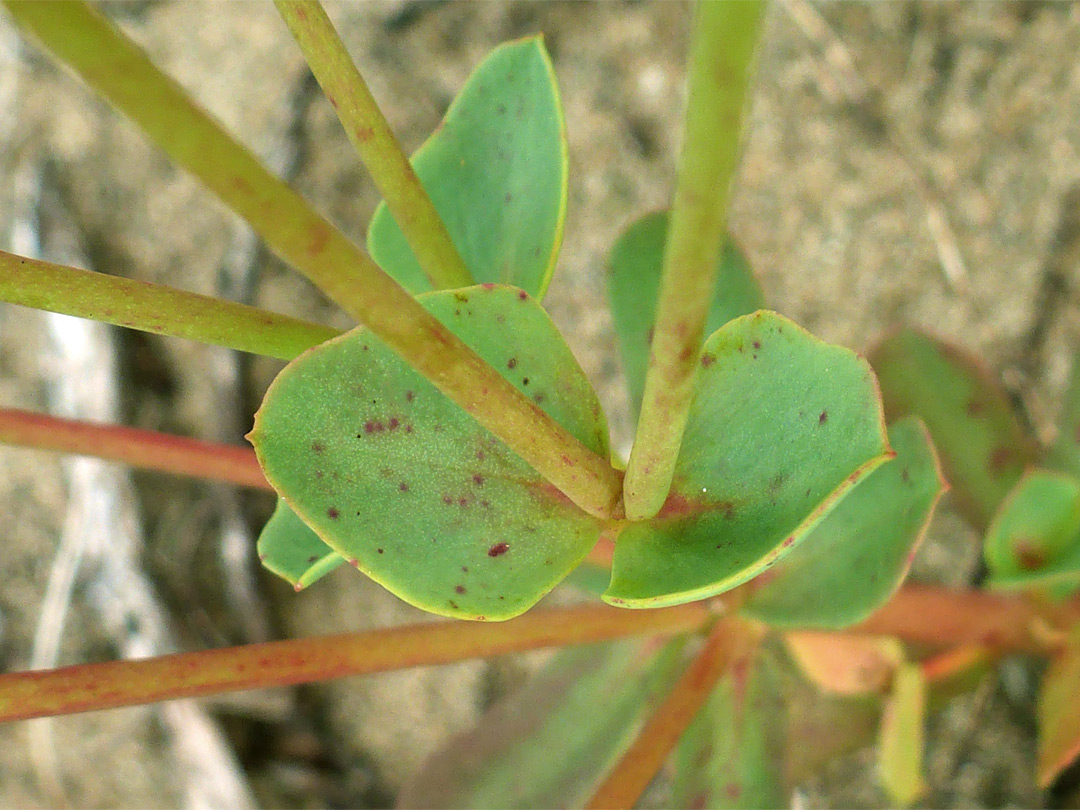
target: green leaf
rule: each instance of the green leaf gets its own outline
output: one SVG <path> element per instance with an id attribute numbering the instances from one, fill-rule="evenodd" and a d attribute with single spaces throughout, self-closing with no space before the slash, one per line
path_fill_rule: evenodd
<path id="1" fill-rule="evenodd" d="M 978 529 L 985 529 L 1000 503 L 1036 455 L 1035 445 L 1017 420 L 1003 386 L 989 374 L 977 359 L 928 335 L 906 328 L 887 337 L 869 356 L 878 377 L 889 420 L 914 413 L 923 419 L 941 456 L 942 466 L 959 508 Z"/>
<path id="2" fill-rule="evenodd" d="M 742 609 L 745 614 L 775 626 L 841 628 L 860 622 L 888 600 L 901 584 L 945 486 L 929 435 L 920 421 L 909 416 L 891 426 L 888 439 L 897 456 L 865 477 L 793 552 L 760 578 Z"/>
<path id="3" fill-rule="evenodd" d="M 1080 755 L 1080 702 L 1076 699 L 1080 691 L 1080 627 L 1076 627 L 1072 632 L 1065 646 L 1052 661 L 1043 678 L 1037 708 L 1039 731 L 1037 762 L 1037 782 L 1041 788 L 1048 788 L 1055 778 Z"/>
<path id="4" fill-rule="evenodd" d="M 636 732 L 680 674 L 682 640 L 659 647 L 655 641 L 613 643 L 560 650 L 546 667 L 531 678 L 523 688 L 500 702 L 471 730 L 457 736 L 435 753 L 403 788 L 396 805 L 400 808 L 519 808 L 580 806 L 588 799 L 596 783 L 633 741 Z"/>
<path id="5" fill-rule="evenodd" d="M 730 322 L 706 341 L 701 357 L 702 366 L 669 498 L 655 519 L 626 526 L 616 541 L 611 585 L 604 597 L 609 603 L 634 607 L 655 607 L 709 597 L 755 577 L 792 549 L 824 517 L 860 478 L 885 461 L 889 453 L 873 374 L 865 361 L 849 350 L 820 341 L 789 320 L 772 312 L 761 311 Z"/>
<path id="6" fill-rule="evenodd" d="M 333 549 L 410 604 L 438 614 L 471 619 L 506 619 L 526 611 L 582 560 L 597 539 L 601 524 L 578 509 L 512 451 L 407 365 L 366 329 L 359 328 L 307 352 L 288 366 L 273 383 L 256 418 L 251 438 L 268 479 L 298 514 Z M 422 295 L 424 307 L 587 447 L 607 457 L 607 429 L 597 397 L 549 317 L 535 301 L 514 288 L 487 286 Z"/>
<path id="7" fill-rule="evenodd" d="M 661 211 L 645 215 L 629 226 L 617 240 L 610 254 L 609 301 L 635 418 L 640 409 L 648 360 L 650 338 L 659 290 L 663 255 L 668 226 L 668 212 Z M 717 291 L 706 319 L 705 334 L 711 334 L 734 318 L 764 308 L 764 295 L 742 252 L 728 238 L 717 264 Z"/>
<path id="8" fill-rule="evenodd" d="M 882 786 L 892 801 L 901 806 L 909 806 L 925 793 L 927 786 L 923 777 L 924 727 L 926 710 L 927 690 L 926 683 L 918 664 L 903 664 L 894 675 L 891 695 L 885 706 L 879 737 L 879 770 Z"/>
<path id="9" fill-rule="evenodd" d="M 674 774 L 672 804 L 676 807 L 712 808 L 781 808 L 787 806 L 781 769 L 783 744 L 783 705 L 767 657 L 756 655 L 753 659 L 740 659 L 728 670 L 683 736 L 673 755 Z"/>
<path id="10" fill-rule="evenodd" d="M 554 72 L 541 37 L 535 36 L 503 44 L 491 52 L 470 77 L 437 130 L 413 156 L 413 165 L 475 281 L 514 284 L 538 298 L 543 296 L 552 275 L 563 234 L 567 200 L 568 150 L 560 98 Z M 369 226 L 367 248 L 376 262 L 414 294 L 432 289 L 386 205 L 381 203 Z"/>
<path id="11" fill-rule="evenodd" d="M 260 560 L 265 568 L 289 582 L 298 592 L 337 568 L 345 560 L 322 541 L 317 534 L 300 519 L 284 500 L 279 498 L 274 513 L 264 527 L 259 537 L 257 547 Z"/>
<path id="12" fill-rule="evenodd" d="M 1038 469 L 1028 471 L 1006 499 L 989 527 L 984 543 L 984 556 L 991 573 L 986 584 L 992 587 L 1007 589 L 1038 588 L 1060 598 L 1072 593 L 1080 583 L 1080 481 L 1068 474 Z"/>

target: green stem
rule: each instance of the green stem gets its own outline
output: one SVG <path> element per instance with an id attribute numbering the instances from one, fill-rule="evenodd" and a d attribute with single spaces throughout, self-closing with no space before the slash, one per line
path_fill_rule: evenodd
<path id="1" fill-rule="evenodd" d="M 99 93 L 139 124 L 177 163 L 200 178 L 219 198 L 246 219 L 274 250 L 303 273 L 441 391 L 500 439 L 586 512 L 605 519 L 614 513 L 622 488 L 621 477 L 604 458 L 592 452 L 463 343 L 335 227 L 310 208 L 300 196 L 271 173 L 190 100 L 179 85 L 159 71 L 139 49 L 84 2 L 4 0 L 16 22 L 34 34 Z"/>
<path id="2" fill-rule="evenodd" d="M 626 474 L 624 497 L 627 518 L 635 520 L 649 519 L 659 511 L 668 494 L 692 398 L 705 322 L 714 292 L 717 259 L 724 235 L 726 207 L 739 153 L 741 116 L 750 79 L 749 69 L 765 4 L 758 2 L 704 2 L 697 9 L 688 75 L 688 98 L 684 126 L 684 140 L 664 256 L 661 284 L 640 418 Z"/>
<path id="3" fill-rule="evenodd" d="M 0 722 L 80 712 L 242 690 L 281 686 L 451 662 L 553 646 L 567 646 L 642 635 L 668 636 L 700 629 L 711 617 L 711 612 L 702 602 L 654 611 L 623 611 L 605 606 L 590 606 L 536 611 L 508 622 L 490 624 L 447 622 L 428 623 L 333 636 L 264 643 L 138 660 L 79 665 L 52 670 L 0 674 Z"/>
<path id="4" fill-rule="evenodd" d="M 339 334 L 338 330 L 249 306 L 152 284 L 32 259 L 0 251 L 0 301 L 81 317 L 161 335 L 185 338 L 247 352 L 288 360 L 306 350 Z"/>
<path id="5" fill-rule="evenodd" d="M 123 426 L 98 424 L 61 418 L 13 409 L 0 408 L 0 443 L 38 449 L 92 456 L 123 463 L 137 468 L 228 482 L 247 487 L 271 490 L 263 474 L 253 451 L 247 447 L 209 442 Z"/>
<path id="6" fill-rule="evenodd" d="M 328 99 L 335 109 L 349 139 L 359 154 L 425 274 L 435 289 L 465 287 L 475 283 L 439 215 L 342 42 L 318 0 L 275 0 L 275 5 L 304 54 L 306 60 Z"/>

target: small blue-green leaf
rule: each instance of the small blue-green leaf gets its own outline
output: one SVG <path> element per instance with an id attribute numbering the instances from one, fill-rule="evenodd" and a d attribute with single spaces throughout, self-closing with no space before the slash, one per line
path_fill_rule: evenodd
<path id="1" fill-rule="evenodd" d="M 302 521 L 283 499 L 279 498 L 274 513 L 264 527 L 258 539 L 257 548 L 260 560 L 268 570 L 286 580 L 299 591 L 331 572 L 346 560 L 322 541 L 316 533 Z"/>
<path id="2" fill-rule="evenodd" d="M 755 582 L 756 587 L 742 607 L 745 614 L 775 626 L 841 628 L 859 622 L 887 601 L 900 585 L 928 525 L 935 505 L 946 488 L 928 432 L 919 420 L 910 416 L 891 425 L 888 439 L 897 456 L 872 472 L 819 523 L 798 547 Z"/>
<path id="3" fill-rule="evenodd" d="M 541 37 L 535 36 L 503 44 L 492 51 L 472 74 L 438 128 L 412 158 L 412 164 L 475 281 L 516 285 L 540 300 L 549 284 L 562 240 L 567 201 L 568 149 L 560 98 L 553 68 Z M 381 203 L 370 223 L 367 244 L 373 259 L 415 295 L 432 288 L 386 205 Z"/>

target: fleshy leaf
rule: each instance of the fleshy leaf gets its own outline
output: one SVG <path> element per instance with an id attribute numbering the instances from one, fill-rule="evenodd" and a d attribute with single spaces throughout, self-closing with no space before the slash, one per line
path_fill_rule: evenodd
<path id="1" fill-rule="evenodd" d="M 805 677 L 818 688 L 828 693 L 851 696 L 879 693 L 888 685 L 896 669 L 905 659 L 904 648 L 897 639 L 849 634 L 824 633 L 815 631 L 800 631 L 785 633 L 784 641 L 790 656 Z"/>
<path id="2" fill-rule="evenodd" d="M 1028 471 L 1006 499 L 988 529 L 984 544 L 984 555 L 991 574 L 986 583 L 992 587 L 1012 589 L 1035 588 L 1048 590 L 1052 596 L 1063 597 L 1074 591 L 1080 584 L 1080 481 L 1068 474 L 1038 469 Z"/>
<path id="3" fill-rule="evenodd" d="M 401 360 L 365 328 L 359 328 L 303 354 L 279 375 L 266 395 L 250 437 L 268 479 L 302 519 L 333 549 L 407 602 L 440 615 L 478 619 L 506 619 L 524 612 L 575 567 L 597 541 L 601 524 L 578 509 L 514 453 Z M 597 397 L 549 317 L 535 301 L 514 288 L 487 286 L 422 295 L 422 305 L 592 451 L 607 457 L 607 429 Z"/>
<path id="4" fill-rule="evenodd" d="M 264 527 L 259 537 L 257 547 L 260 560 L 265 568 L 289 582 L 297 590 L 301 590 L 329 573 L 346 560 L 323 542 L 293 511 L 284 500 L 279 498 L 274 513 Z"/>
<path id="5" fill-rule="evenodd" d="M 435 132 L 416 153 L 411 162 L 475 281 L 512 284 L 542 298 L 553 272 L 563 233 L 567 202 L 568 150 L 561 103 L 553 68 L 539 35 L 503 44 L 492 51 L 470 77 Z M 375 261 L 414 294 L 432 289 L 386 205 L 381 203 L 369 226 L 367 246 Z"/>
<path id="6" fill-rule="evenodd" d="M 636 731 L 679 676 L 682 640 L 659 646 L 656 641 L 615 643 L 562 650 L 520 690 L 498 703 L 475 728 L 457 736 L 428 759 L 399 795 L 398 808 L 502 808 L 573 807 L 582 805 L 604 773 L 632 741 Z"/>
<path id="7" fill-rule="evenodd" d="M 635 419 L 640 409 L 648 360 L 651 330 L 658 297 L 663 255 L 668 226 L 668 212 L 660 211 L 646 215 L 630 225 L 617 240 L 610 254 L 609 300 Z M 764 295 L 745 257 L 728 238 L 718 261 L 716 292 L 706 321 L 705 334 L 711 334 L 734 318 L 764 308 Z"/>
<path id="8" fill-rule="evenodd" d="M 724 676 L 683 736 L 674 754 L 673 806 L 700 808 L 782 808 L 788 805 L 782 780 L 783 707 L 767 656 L 756 655 L 751 659 L 738 659 Z"/>
<path id="9" fill-rule="evenodd" d="M 613 604 L 634 607 L 653 607 L 705 598 L 741 584 L 765 570 L 795 546 L 861 478 L 889 457 L 875 381 L 868 365 L 852 351 L 820 341 L 789 320 L 772 312 L 761 311 L 730 322 L 706 341 L 701 357 L 702 366 L 669 498 L 655 519 L 626 526 L 616 541 L 611 585 L 603 598 Z"/>
<path id="10" fill-rule="evenodd" d="M 928 525 L 935 505 L 946 487 L 927 430 L 917 419 L 909 417 L 895 423 L 889 430 L 889 442 L 898 456 L 872 472 L 817 526 L 797 548 L 773 568 L 762 575 L 742 609 L 745 614 L 775 626 L 841 628 L 862 620 L 887 601 L 901 583 Z"/>
<path id="11" fill-rule="evenodd" d="M 926 683 L 918 664 L 904 664 L 897 671 L 893 681 L 891 696 L 885 705 L 879 737 L 879 770 L 882 786 L 892 801 L 901 806 L 909 806 L 926 792 L 927 786 L 923 777 L 924 728 L 927 696 Z"/>
<path id="12" fill-rule="evenodd" d="M 1074 357 L 1069 385 L 1063 399 L 1062 408 L 1058 421 L 1058 435 L 1048 454 L 1047 463 L 1053 467 L 1080 477 L 1080 354 Z"/>
<path id="13" fill-rule="evenodd" d="M 887 415 L 890 420 L 914 413 L 925 421 L 942 460 L 942 466 L 959 508 L 978 529 L 985 529 L 1000 503 L 1036 456 L 1035 444 L 1018 422 L 1000 382 L 991 376 L 977 359 L 928 335 L 906 328 L 887 337 L 869 356 L 880 382 Z"/>
<path id="14" fill-rule="evenodd" d="M 1080 627 L 1074 628 L 1065 646 L 1052 661 L 1043 678 L 1037 708 L 1039 731 L 1036 777 L 1039 787 L 1048 788 L 1053 780 L 1080 755 L 1080 700 L 1076 699 L 1080 691 Z"/>

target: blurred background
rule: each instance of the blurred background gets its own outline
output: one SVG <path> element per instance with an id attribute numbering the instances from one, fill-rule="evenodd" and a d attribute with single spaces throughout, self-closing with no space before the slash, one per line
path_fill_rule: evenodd
<path id="1" fill-rule="evenodd" d="M 785 0 L 770 5 L 730 226 L 776 308 L 826 339 L 864 350 L 896 323 L 914 323 L 977 352 L 1002 375 L 1024 417 L 1047 438 L 1080 332 L 1077 279 L 1080 253 L 1080 5 L 1056 3 L 818 3 Z M 253 541 L 274 504 L 266 495 L 0 446 L 0 668 L 4 671 L 420 621 L 424 616 L 350 570 L 340 570 L 302 595 L 257 569 Z M 327 4 L 342 36 L 408 152 L 423 143 L 474 66 L 500 41 L 543 31 L 560 81 L 570 140 L 570 207 L 562 256 L 546 305 L 601 395 L 617 446 L 626 447 L 632 433 L 604 289 L 607 250 L 629 221 L 668 204 L 677 147 L 689 5 L 681 2 L 398 2 Z M 0 727 L 0 807 L 385 807 L 424 757 L 524 678 L 546 653 L 299 687 Z M 0 11 L 0 248 L 236 300 L 345 327 L 349 321 L 262 247 L 241 222 L 33 45 L 22 40 Z M 379 198 L 271 4 L 132 2 L 103 4 L 102 9 L 248 146 L 359 242 Z M 0 305 L 0 404 L 239 443 L 280 363 Z M 1048 797 L 1034 789 L 1031 665 L 1016 660 L 931 720 L 927 807 L 1080 805 L 1070 776 Z M 914 567 L 915 578 L 953 585 L 969 583 L 978 564 L 977 540 L 945 504 Z M 792 797 L 799 807 L 880 807 L 869 750 L 843 758 Z M 646 800 L 664 806 L 661 783 Z"/>

